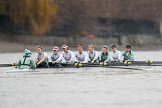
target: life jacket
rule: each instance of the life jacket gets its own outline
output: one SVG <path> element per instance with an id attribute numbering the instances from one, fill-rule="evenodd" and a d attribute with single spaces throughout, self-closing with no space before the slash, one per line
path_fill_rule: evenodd
<path id="1" fill-rule="evenodd" d="M 30 57 L 31 56 L 23 56 L 23 62 L 21 62 L 21 65 L 28 66 L 30 67 L 31 65 L 30 64 L 26 64 L 26 59 Z"/>

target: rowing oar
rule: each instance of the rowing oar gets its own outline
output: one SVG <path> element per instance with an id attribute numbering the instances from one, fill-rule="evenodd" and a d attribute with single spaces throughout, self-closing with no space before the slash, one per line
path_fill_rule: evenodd
<path id="1" fill-rule="evenodd" d="M 109 63 L 77 63 L 73 64 L 77 67 L 84 66 L 90 66 L 88 67 L 93 66 L 91 67 L 100 66 L 104 67 L 107 66 L 151 66 L 145 63 L 146 64 L 138 64 L 128 63 L 130 64 L 126 63 L 115 62 L 111 62 Z"/>
<path id="2" fill-rule="evenodd" d="M 51 62 L 47 63 L 49 64 L 49 67 L 57 68 L 66 67 L 73 67 L 74 65 L 74 63 L 54 63 L 54 64 Z"/>
<path id="3" fill-rule="evenodd" d="M 161 65 L 162 67 L 162 61 L 154 61 L 149 60 L 145 61 L 127 61 L 123 62 L 123 64 L 128 65 L 134 65 L 141 66 L 139 65 L 143 66 L 147 65 L 145 66 L 149 65 L 147 66 L 151 65 L 149 66 L 155 65 L 159 65 L 160 66 Z"/>
<path id="4" fill-rule="evenodd" d="M 9 67 L 16 66 L 16 64 L 14 63 L 12 64 L 0 64 L 0 67 Z"/>
<path id="5" fill-rule="evenodd" d="M 102 63 L 104 62 L 98 63 L 81 63 L 84 65 L 88 65 L 86 64 L 91 65 L 95 65 L 96 67 L 96 65 L 111 66 L 162 66 L 162 61 L 153 61 L 147 60 L 149 61 L 132 61 L 118 62 L 112 62 Z M 79 65 L 79 64 L 78 62 L 75 66 Z"/>
<path id="6" fill-rule="evenodd" d="M 82 63 L 84 64 L 78 63 L 74 65 L 78 68 L 85 67 L 101 67 L 110 68 L 121 69 L 125 69 L 138 70 L 142 70 L 144 69 L 134 68 L 123 67 L 111 66 L 107 65 L 95 64 L 94 65 L 90 64 L 86 64 Z"/>
<path id="7" fill-rule="evenodd" d="M 136 68 L 124 67 L 118 67 L 114 66 L 110 66 L 106 68 L 111 68 L 120 69 L 124 69 L 137 70 L 144 70 L 142 69 Z"/>

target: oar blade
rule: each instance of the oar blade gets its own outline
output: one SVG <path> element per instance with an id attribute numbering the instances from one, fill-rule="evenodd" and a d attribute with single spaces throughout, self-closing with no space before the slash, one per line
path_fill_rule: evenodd
<path id="1" fill-rule="evenodd" d="M 15 64 L 0 64 L 0 67 L 10 67 L 15 66 Z"/>

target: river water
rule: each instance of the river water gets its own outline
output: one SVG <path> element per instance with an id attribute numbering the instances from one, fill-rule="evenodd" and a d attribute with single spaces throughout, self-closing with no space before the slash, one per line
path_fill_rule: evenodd
<path id="1" fill-rule="evenodd" d="M 120 108 L 118 107 L 125 108 L 162 108 L 162 67 L 144 67 L 145 70 L 135 70 L 113 69 L 107 69 L 103 72 L 100 71 L 100 69 L 81 70 L 78 73 L 77 70 L 70 70 L 74 73 L 68 73 L 70 74 L 65 73 L 59 74 L 59 72 L 54 74 L 12 74 L 8 75 L 4 74 L 5 71 L 15 69 L 11 67 L 8 68 L 6 67 L 4 68 L 0 68 L 0 108 L 66 108 Z M 135 56 L 136 60 L 162 60 L 162 52 L 153 52 L 135 52 Z M 18 60 L 18 58 L 23 54 L 19 53 L 12 54 L 0 54 L 0 63 L 12 63 Z M 45 73 L 49 71 L 56 71 L 58 70 L 46 69 L 41 70 Z M 143 68 L 143 67 L 136 67 L 139 68 Z"/>

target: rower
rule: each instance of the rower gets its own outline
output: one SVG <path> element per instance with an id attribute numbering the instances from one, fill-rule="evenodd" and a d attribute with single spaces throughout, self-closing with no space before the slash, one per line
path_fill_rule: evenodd
<path id="1" fill-rule="evenodd" d="M 102 48 L 102 52 L 99 57 L 99 62 L 102 63 L 106 63 L 111 62 L 110 57 L 110 55 L 108 51 L 109 49 L 107 45 L 103 45 Z"/>
<path id="2" fill-rule="evenodd" d="M 74 63 L 75 61 L 75 55 L 70 49 L 69 51 L 69 47 L 66 45 L 62 45 L 62 50 L 63 50 L 62 54 L 64 59 L 66 63 Z"/>
<path id="3" fill-rule="evenodd" d="M 23 69 L 28 69 L 32 68 L 32 69 L 36 68 L 36 65 L 34 61 L 31 57 L 32 54 L 30 50 L 26 49 L 25 49 L 23 58 L 20 59 L 17 64 L 18 68 Z"/>
<path id="4" fill-rule="evenodd" d="M 112 60 L 110 61 L 116 62 L 120 62 L 121 56 L 121 52 L 117 50 L 117 45 L 111 45 L 111 51 L 112 49 L 111 58 Z"/>
<path id="5" fill-rule="evenodd" d="M 42 67 L 47 68 L 48 68 L 48 57 L 47 53 L 43 51 L 43 47 L 41 46 L 36 46 L 37 55 L 36 53 L 35 58 L 35 62 L 38 68 L 44 68 Z"/>
<path id="6" fill-rule="evenodd" d="M 98 62 L 98 58 L 99 56 L 98 52 L 94 50 L 94 45 L 91 45 L 91 43 L 88 47 L 89 52 L 88 53 L 89 57 L 89 61 L 87 62 L 93 63 L 97 63 Z"/>
<path id="7" fill-rule="evenodd" d="M 126 48 L 123 54 L 122 53 L 123 58 L 123 62 L 128 61 L 134 61 L 134 54 L 132 50 L 131 49 L 131 45 L 126 45 Z"/>
<path id="8" fill-rule="evenodd" d="M 79 51 L 75 54 L 76 60 L 76 62 L 81 63 L 88 63 L 88 57 L 87 53 L 83 51 L 83 45 L 81 44 L 79 44 L 77 48 L 78 50 Z"/>
<path id="9" fill-rule="evenodd" d="M 53 53 L 50 55 L 48 59 L 49 59 L 49 65 L 54 66 L 54 65 L 62 62 L 63 58 L 62 54 L 60 53 L 59 52 L 59 48 L 58 47 L 54 47 L 53 49 Z"/>

